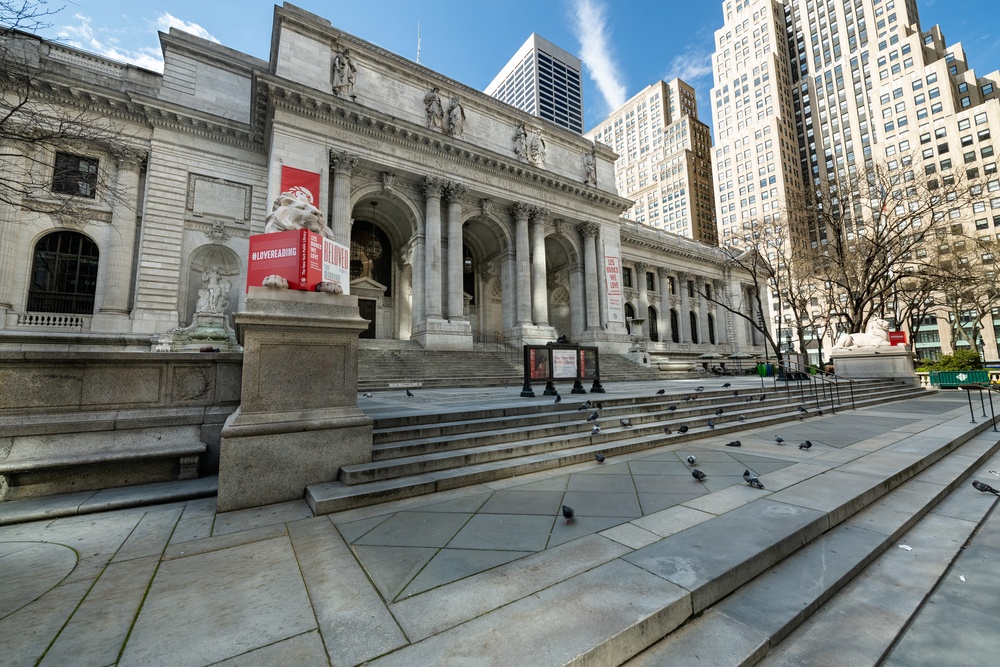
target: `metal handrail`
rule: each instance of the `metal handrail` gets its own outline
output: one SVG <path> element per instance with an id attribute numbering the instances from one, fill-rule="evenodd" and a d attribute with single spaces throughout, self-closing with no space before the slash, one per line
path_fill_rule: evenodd
<path id="1" fill-rule="evenodd" d="M 854 388 L 856 381 L 815 367 L 815 372 L 810 372 L 811 367 L 793 361 L 783 360 L 786 369 L 791 368 L 796 374 L 800 387 L 800 396 L 803 395 L 801 387 L 803 376 L 814 386 L 813 393 L 819 406 L 819 393 L 821 388 L 825 400 L 829 389 L 829 397 L 831 410 L 835 415 L 836 409 L 835 404 L 841 402 L 840 387 L 843 382 L 847 382 L 852 410 L 856 408 Z"/>
<path id="2" fill-rule="evenodd" d="M 982 411 L 982 417 L 986 418 L 985 403 L 983 400 L 983 390 L 985 389 L 989 399 L 991 418 L 992 430 L 997 433 L 996 418 L 992 397 L 992 392 L 995 388 L 991 385 L 975 384 L 961 385 L 958 388 L 966 390 L 970 411 L 971 423 L 976 423 L 973 406 L 971 398 L 971 391 L 976 389 L 979 393 Z"/>

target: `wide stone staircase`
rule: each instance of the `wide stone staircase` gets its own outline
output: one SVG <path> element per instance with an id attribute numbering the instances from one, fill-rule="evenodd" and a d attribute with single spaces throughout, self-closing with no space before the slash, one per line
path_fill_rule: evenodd
<path id="1" fill-rule="evenodd" d="M 499 350 L 494 346 L 479 346 L 474 350 L 452 351 L 423 350 L 414 342 L 391 341 L 387 343 L 367 343 L 359 349 L 359 391 L 365 392 L 389 389 L 445 387 L 484 387 L 515 386 L 523 383 L 523 367 L 521 353 L 516 350 Z M 655 380 L 660 377 L 658 370 L 648 365 L 644 366 L 620 355 L 600 354 L 601 381 L 626 381 Z"/>
<path id="2" fill-rule="evenodd" d="M 459 410 L 449 413 L 380 418 L 374 420 L 373 462 L 341 467 L 337 481 L 309 486 L 305 498 L 317 515 L 494 480 L 591 460 L 599 453 L 610 456 L 733 433 L 744 429 L 797 420 L 847 409 L 925 395 L 923 389 L 886 380 L 869 380 L 837 384 L 809 385 L 809 391 L 793 382 L 786 387 L 736 391 L 716 384 L 709 390 L 658 395 L 605 398 L 591 393 L 588 398 L 539 405 Z M 594 422 L 602 427 L 598 434 L 591 433 Z M 582 410 L 583 399 L 593 404 Z"/>

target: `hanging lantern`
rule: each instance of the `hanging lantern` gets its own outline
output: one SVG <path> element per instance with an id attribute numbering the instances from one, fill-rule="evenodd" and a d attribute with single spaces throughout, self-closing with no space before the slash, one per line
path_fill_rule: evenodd
<path id="1" fill-rule="evenodd" d="M 364 254 L 371 260 L 376 260 L 380 258 L 382 254 L 382 246 L 376 234 L 374 222 L 375 220 L 375 209 L 377 202 L 373 200 L 371 203 L 372 208 L 371 229 L 368 241 L 364 247 Z"/>
<path id="2" fill-rule="evenodd" d="M 471 274 L 473 271 L 473 259 L 470 253 L 466 252 L 466 253 L 463 259 L 463 268 L 465 274 Z"/>

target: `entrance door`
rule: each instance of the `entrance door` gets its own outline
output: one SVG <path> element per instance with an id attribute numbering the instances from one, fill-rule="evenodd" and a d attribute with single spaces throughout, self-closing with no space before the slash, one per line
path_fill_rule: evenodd
<path id="1" fill-rule="evenodd" d="M 372 339 L 376 338 L 376 301 L 371 299 L 358 299 L 360 317 L 369 320 L 368 328 L 359 335 L 360 339 Z"/>

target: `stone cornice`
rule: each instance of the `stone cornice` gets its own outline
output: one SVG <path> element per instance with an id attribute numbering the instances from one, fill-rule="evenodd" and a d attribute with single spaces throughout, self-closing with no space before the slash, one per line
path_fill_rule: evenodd
<path id="1" fill-rule="evenodd" d="M 443 134 L 317 90 L 269 75 L 259 74 L 257 80 L 257 95 L 266 96 L 268 106 L 306 117 L 321 123 L 353 132 L 363 137 L 398 146 L 414 152 L 444 158 L 456 164 L 493 176 L 513 181 L 517 183 L 551 190 L 613 211 L 617 214 L 631 207 L 633 201 L 591 187 L 546 170 L 509 158 L 459 139 L 454 139 Z"/>

